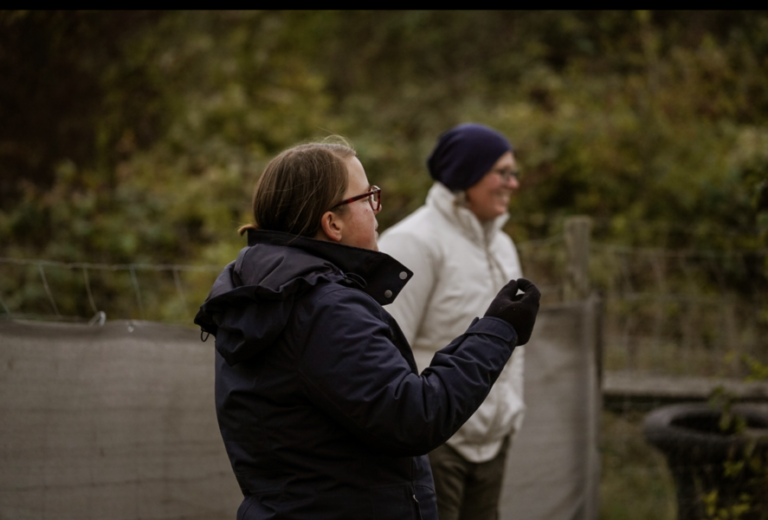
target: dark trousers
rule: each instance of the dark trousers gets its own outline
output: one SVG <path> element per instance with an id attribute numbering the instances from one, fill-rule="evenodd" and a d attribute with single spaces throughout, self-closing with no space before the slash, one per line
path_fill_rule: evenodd
<path id="1" fill-rule="evenodd" d="M 505 464 L 510 441 L 508 436 L 496 457 L 486 462 L 480 463 L 469 462 L 446 443 L 430 453 L 429 457 L 435 483 L 435 489 L 440 520 L 496 520 L 498 516 L 498 507 Z"/>

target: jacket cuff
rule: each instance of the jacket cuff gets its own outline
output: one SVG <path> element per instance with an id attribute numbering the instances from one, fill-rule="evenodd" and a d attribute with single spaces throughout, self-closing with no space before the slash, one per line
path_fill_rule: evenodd
<path id="1" fill-rule="evenodd" d="M 505 321 L 494 317 L 485 317 L 481 319 L 475 318 L 465 334 L 484 334 L 497 337 L 514 346 L 517 342 L 517 333 L 511 325 Z"/>

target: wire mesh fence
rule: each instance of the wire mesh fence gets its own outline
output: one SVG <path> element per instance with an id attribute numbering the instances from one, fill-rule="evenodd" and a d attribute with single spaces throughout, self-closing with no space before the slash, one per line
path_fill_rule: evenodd
<path id="1" fill-rule="evenodd" d="M 764 360 L 767 352 L 765 338 L 768 330 L 768 255 L 766 251 L 730 251 L 726 252 L 622 247 L 608 244 L 593 243 L 590 248 L 589 273 L 592 288 L 600 292 L 605 302 L 604 345 L 604 367 L 608 370 L 635 370 L 674 375 L 741 377 L 748 376 L 749 359 Z M 542 287 L 544 304 L 563 300 L 563 282 L 568 254 L 560 236 L 549 240 L 519 244 L 519 250 L 525 274 Z"/>
<path id="2" fill-rule="evenodd" d="M 593 242 L 589 248 L 589 277 L 592 288 L 602 294 L 605 309 L 603 360 L 605 370 L 645 371 L 674 375 L 743 377 L 748 375 L 750 359 L 765 360 L 766 350 L 764 338 L 768 332 L 768 254 L 764 251 L 733 251 L 725 252 L 621 247 Z M 46 260 L 0 258 L 0 309 L 6 316 L 27 319 L 53 319 L 63 321 L 86 321 L 102 311 L 108 319 L 132 319 L 189 324 L 222 266 L 203 265 L 63 263 Z M 525 276 L 535 281 L 543 293 L 543 304 L 562 302 L 569 254 L 562 235 L 550 239 L 520 243 L 518 247 Z"/>
<path id="3" fill-rule="evenodd" d="M 117 264 L 67 263 L 42 260 L 0 258 L 0 305 L 6 316 L 19 319 L 36 319 L 66 321 L 86 321 L 102 312 L 109 319 L 130 319 L 185 324 L 190 324 L 197 308 L 204 298 L 222 267 L 158 264 Z"/>
<path id="4" fill-rule="evenodd" d="M 720 376 L 743 377 L 748 375 L 748 359 L 763 360 L 766 352 L 764 339 L 768 323 L 766 281 L 768 277 L 768 258 L 765 251 L 733 251 L 727 252 L 630 248 L 596 244 L 591 248 L 590 273 L 594 286 L 602 291 L 606 299 L 605 334 L 605 367 L 611 370 L 640 370 L 675 375 Z"/>

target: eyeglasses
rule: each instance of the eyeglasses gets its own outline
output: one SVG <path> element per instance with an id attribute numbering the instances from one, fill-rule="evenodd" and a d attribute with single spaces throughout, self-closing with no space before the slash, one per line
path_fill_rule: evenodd
<path id="1" fill-rule="evenodd" d="M 373 185 L 368 192 L 342 201 L 333 206 L 331 210 L 335 209 L 340 206 L 354 202 L 363 199 L 367 197 L 371 207 L 374 212 L 378 212 L 381 207 L 381 188 Z"/>
<path id="2" fill-rule="evenodd" d="M 512 178 L 519 179 L 520 171 L 516 170 L 493 170 L 493 172 L 498 174 L 502 179 L 502 180 L 506 185 Z"/>

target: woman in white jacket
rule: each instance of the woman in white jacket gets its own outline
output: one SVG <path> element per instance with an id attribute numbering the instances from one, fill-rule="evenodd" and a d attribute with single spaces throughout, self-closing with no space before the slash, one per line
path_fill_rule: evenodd
<path id="1" fill-rule="evenodd" d="M 425 205 L 383 234 L 379 241 L 380 249 L 411 268 L 414 273 L 413 279 L 387 309 L 394 316 L 412 347 L 420 371 L 427 367 L 436 351 L 466 329 L 474 318 L 482 315 L 488 302 L 508 280 L 522 277 L 517 251 L 512 241 L 501 229 L 508 217 L 507 210 L 511 195 L 519 186 L 512 147 L 505 137 L 493 129 L 477 124 L 462 124 L 441 135 L 427 163 L 430 174 L 436 182 L 429 191 Z M 447 443 L 429 454 L 435 482 L 440 520 L 496 519 L 506 456 L 513 434 L 521 428 L 525 407 L 523 401 L 523 370 L 524 348 L 518 347 L 481 407 Z"/>

